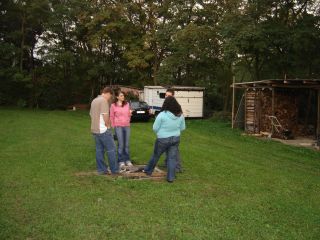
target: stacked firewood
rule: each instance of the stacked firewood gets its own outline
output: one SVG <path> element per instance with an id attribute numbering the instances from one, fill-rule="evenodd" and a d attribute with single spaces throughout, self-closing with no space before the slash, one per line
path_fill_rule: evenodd
<path id="1" fill-rule="evenodd" d="M 274 127 L 274 137 L 281 137 L 284 130 L 290 130 L 293 136 L 305 136 L 314 134 L 315 130 L 315 125 L 305 124 L 303 119 L 299 115 L 299 107 L 301 112 L 302 103 L 306 102 L 306 96 L 306 95 L 303 89 L 295 89 L 291 88 L 281 89 L 275 89 L 274 102 L 274 112 L 272 108 L 272 89 L 266 88 L 264 89 L 248 90 L 246 96 L 246 127 L 248 133 L 259 133 L 263 132 L 268 133 L 272 133 L 272 125 L 269 116 L 275 116 L 282 127 L 278 127 L 279 133 Z M 308 106 L 307 102 L 306 104 L 306 108 Z"/>
<path id="2" fill-rule="evenodd" d="M 275 99 L 275 115 L 278 119 L 282 126 L 286 129 L 293 131 L 298 122 L 298 106 L 297 95 L 294 90 L 290 90 L 292 91 L 287 91 L 277 92 L 276 90 Z"/>
<path id="3" fill-rule="evenodd" d="M 267 117 L 271 115 L 272 115 L 272 94 L 271 90 L 267 89 L 260 91 L 260 98 L 261 112 L 260 114 L 261 118 L 260 122 L 261 121 L 260 127 L 261 131 L 266 132 L 271 132 L 271 123 L 269 118 Z"/>
<path id="4" fill-rule="evenodd" d="M 297 96 L 293 90 L 286 91 L 282 91 L 276 90 L 275 93 L 274 112 L 274 116 L 276 116 L 278 120 L 284 129 L 291 130 L 294 134 L 295 133 L 298 120 L 298 105 Z M 261 92 L 261 112 L 262 110 L 261 119 L 261 127 L 262 131 L 272 132 L 271 131 L 272 128 L 270 119 L 267 117 L 273 115 L 272 106 L 272 94 L 271 90 L 265 90 Z"/>

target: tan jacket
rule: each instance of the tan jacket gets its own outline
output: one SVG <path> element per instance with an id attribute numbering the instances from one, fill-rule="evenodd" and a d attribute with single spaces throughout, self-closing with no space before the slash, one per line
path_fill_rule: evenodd
<path id="1" fill-rule="evenodd" d="M 97 134 L 101 133 L 101 126 L 105 124 L 103 119 L 102 115 L 106 114 L 109 115 L 109 110 L 110 106 L 108 101 L 100 95 L 94 99 L 91 104 L 90 112 L 91 122 L 91 132 Z"/>

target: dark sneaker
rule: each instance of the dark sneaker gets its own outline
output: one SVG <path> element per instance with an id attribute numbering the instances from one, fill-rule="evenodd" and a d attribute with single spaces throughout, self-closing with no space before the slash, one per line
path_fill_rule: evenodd
<path id="1" fill-rule="evenodd" d="M 153 174 L 148 172 L 146 172 L 143 168 L 142 172 L 146 174 L 147 176 L 151 176 Z"/>

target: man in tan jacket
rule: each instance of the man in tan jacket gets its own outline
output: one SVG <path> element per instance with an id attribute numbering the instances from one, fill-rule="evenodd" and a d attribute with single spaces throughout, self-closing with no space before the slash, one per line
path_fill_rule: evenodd
<path id="1" fill-rule="evenodd" d="M 92 101 L 90 110 L 91 124 L 91 131 L 94 137 L 96 146 L 96 160 L 97 170 L 99 174 L 108 174 L 107 166 L 104 159 L 105 152 L 107 152 L 109 163 L 110 169 L 112 174 L 118 174 L 118 166 L 116 158 L 116 149 L 111 128 L 110 115 L 109 116 L 110 101 L 113 94 L 112 90 L 108 86 L 101 91 L 101 94 Z"/>

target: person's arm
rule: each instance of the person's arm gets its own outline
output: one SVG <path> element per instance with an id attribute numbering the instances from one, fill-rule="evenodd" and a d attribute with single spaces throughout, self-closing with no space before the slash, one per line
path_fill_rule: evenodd
<path id="1" fill-rule="evenodd" d="M 108 102 L 103 102 L 100 107 L 101 107 L 100 111 L 103 117 L 105 124 L 105 125 L 107 128 L 111 128 L 110 113 L 109 109 L 109 105 Z"/>
<path id="2" fill-rule="evenodd" d="M 154 124 L 153 125 L 153 131 L 156 133 L 160 130 L 162 118 L 162 113 L 159 113 L 155 120 Z"/>
<path id="3" fill-rule="evenodd" d="M 104 113 L 106 114 L 103 114 L 103 118 L 105 123 L 105 125 L 107 128 L 111 128 L 111 124 L 110 117 L 108 113 Z"/>
<path id="4" fill-rule="evenodd" d="M 184 116 L 182 114 L 182 119 L 180 125 L 180 131 L 182 131 L 186 129 L 185 120 Z"/>
<path id="5" fill-rule="evenodd" d="M 114 124 L 115 120 L 114 122 L 115 114 L 115 107 L 112 103 L 110 110 L 110 118 L 111 126 L 114 127 Z"/>

